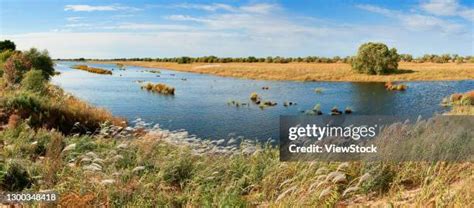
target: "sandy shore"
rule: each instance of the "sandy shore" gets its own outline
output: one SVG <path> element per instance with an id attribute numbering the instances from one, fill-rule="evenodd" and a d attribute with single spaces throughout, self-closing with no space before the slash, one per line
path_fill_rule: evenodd
<path id="1" fill-rule="evenodd" d="M 281 80 L 304 81 L 345 81 L 366 82 L 381 81 L 379 82 L 392 81 L 424 81 L 447 80 L 461 80 L 474 79 L 474 63 L 465 63 L 461 64 L 451 63 L 440 64 L 434 63 L 407 63 L 401 62 L 399 65 L 400 73 L 389 75 L 366 75 L 353 72 L 349 64 L 339 63 L 323 64 L 325 63 L 289 63 L 285 64 L 271 63 L 217 63 L 213 64 L 205 63 L 179 64 L 175 63 L 163 62 L 123 61 L 121 62 L 105 62 L 108 63 L 121 63 L 125 65 L 168 69 L 172 70 L 189 72 L 211 74 L 220 76 L 266 80 Z"/>

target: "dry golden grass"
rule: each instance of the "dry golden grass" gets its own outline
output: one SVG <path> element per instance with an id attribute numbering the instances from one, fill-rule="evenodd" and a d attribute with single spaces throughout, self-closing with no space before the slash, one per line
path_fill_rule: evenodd
<path id="1" fill-rule="evenodd" d="M 399 65 L 400 73 L 389 75 L 371 75 L 359 74 L 352 71 L 350 64 L 338 63 L 332 63 L 328 64 L 320 63 L 289 63 L 285 64 L 273 63 L 217 63 L 213 64 L 203 63 L 181 64 L 165 62 L 124 61 L 126 62 L 113 62 L 126 65 L 139 66 L 153 68 L 159 68 L 198 73 L 212 74 L 222 76 L 253 79 L 272 80 L 314 81 L 354 81 L 361 82 L 378 81 L 382 82 L 391 81 L 411 81 L 434 80 L 459 80 L 474 79 L 474 63 L 465 63 L 461 64 L 451 63 L 440 64 L 436 63 L 411 63 L 401 62 Z"/>
<path id="2" fill-rule="evenodd" d="M 75 65 L 70 68 L 86 71 L 91 72 L 91 73 L 102 74 L 112 75 L 112 72 L 109 70 L 98 68 L 92 67 L 85 65 Z"/>

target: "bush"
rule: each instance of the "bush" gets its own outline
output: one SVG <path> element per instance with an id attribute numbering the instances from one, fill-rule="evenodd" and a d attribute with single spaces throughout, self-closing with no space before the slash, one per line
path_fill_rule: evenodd
<path id="1" fill-rule="evenodd" d="M 39 70 L 37 70 L 33 68 L 33 69 L 27 72 L 24 76 L 23 80 L 21 81 L 21 85 L 23 89 L 34 92 L 43 92 L 45 88 L 45 85 L 46 81 L 44 77 L 43 72 Z"/>
<path id="2" fill-rule="evenodd" d="M 395 72 L 398 68 L 399 57 L 395 48 L 389 49 L 385 44 L 381 43 L 374 43 L 370 42 L 360 45 L 359 49 L 357 54 L 352 61 L 352 68 L 356 71 L 360 73 L 371 74 L 386 74 Z"/>
<path id="3" fill-rule="evenodd" d="M 52 60 L 49 55 L 48 51 L 46 50 L 40 52 L 35 48 L 31 48 L 30 50 L 25 52 L 25 55 L 31 62 L 32 67 L 36 68 L 36 69 L 41 71 L 43 76 L 47 81 L 54 73 L 54 64 Z"/>
<path id="4" fill-rule="evenodd" d="M 32 179 L 28 173 L 22 166 L 17 163 L 11 163 L 7 169 L 5 174 L 3 176 L 1 183 L 2 188 L 8 191 L 21 191 L 26 188 L 30 187 L 32 183 Z"/>
<path id="5" fill-rule="evenodd" d="M 13 55 L 14 52 L 10 50 L 6 50 L 0 53 L 0 77 L 4 76 L 3 75 L 3 72 L 4 64 L 8 58 L 12 55 Z"/>
<path id="6" fill-rule="evenodd" d="M 31 68 L 31 63 L 30 61 L 24 54 L 20 53 L 15 53 L 8 58 L 4 65 L 4 72 L 3 76 L 7 84 L 11 86 L 20 82 L 22 78 L 23 74 Z"/>

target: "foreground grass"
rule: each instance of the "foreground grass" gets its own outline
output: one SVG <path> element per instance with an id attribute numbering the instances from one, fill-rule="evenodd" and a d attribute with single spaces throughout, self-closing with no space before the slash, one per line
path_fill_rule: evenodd
<path id="1" fill-rule="evenodd" d="M 161 68 L 189 72 L 210 74 L 222 76 L 253 79 L 274 80 L 313 81 L 354 81 L 361 82 L 378 81 L 382 82 L 393 81 L 411 81 L 434 80 L 459 80 L 474 79 L 474 63 L 462 63 L 464 64 L 448 63 L 441 64 L 433 63 L 413 63 L 401 62 L 399 65 L 400 73 L 389 75 L 371 75 L 359 74 L 352 71 L 350 64 L 338 63 L 325 64 L 323 63 L 289 63 L 285 64 L 271 63 L 229 63 L 209 64 L 203 63 L 181 64 L 164 62 L 125 61 L 127 62 L 112 62 L 128 65 L 156 68 Z"/>
<path id="2" fill-rule="evenodd" d="M 271 147 L 259 146 L 256 152 L 249 155 L 242 152 L 231 155 L 194 154 L 186 147 L 172 145 L 164 141 L 160 134 L 148 134 L 131 139 L 113 139 L 101 136 L 65 136 L 56 132 L 43 129 L 34 130 L 23 123 L 15 127 L 0 132 L 0 140 L 4 145 L 0 150 L 2 161 L 0 168 L 5 172 L 13 166 L 21 167 L 29 176 L 22 176 L 31 185 L 23 191 L 55 190 L 60 194 L 59 205 L 67 207 L 96 206 L 170 206 L 174 207 L 225 206 L 234 207 L 257 206 L 310 206 L 314 207 L 356 205 L 371 206 L 402 205 L 470 207 L 472 203 L 474 181 L 472 175 L 474 168 L 472 163 L 442 163 L 408 162 L 395 164 L 355 162 L 348 163 L 330 162 L 279 162 L 278 150 Z"/>

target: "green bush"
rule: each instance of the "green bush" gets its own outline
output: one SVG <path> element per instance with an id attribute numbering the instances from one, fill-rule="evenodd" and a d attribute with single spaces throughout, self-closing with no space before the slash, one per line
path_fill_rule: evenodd
<path id="1" fill-rule="evenodd" d="M 32 183 L 32 180 L 29 174 L 26 169 L 19 164 L 14 162 L 9 164 L 6 171 L 1 179 L 1 183 L 2 189 L 9 191 L 21 191 L 26 188 L 30 187 Z"/>
<path id="2" fill-rule="evenodd" d="M 25 74 L 23 79 L 21 82 L 21 87 L 25 90 L 35 92 L 43 92 L 45 88 L 46 81 L 41 70 L 37 70 L 33 68 L 33 69 L 29 71 Z"/>
<path id="3" fill-rule="evenodd" d="M 357 55 L 353 58 L 352 63 L 352 69 L 360 73 L 371 74 L 387 74 L 395 72 L 398 68 L 399 54 L 398 56 L 396 48 L 389 49 L 385 44 L 381 43 L 374 43 L 370 42 L 368 43 L 362 44 L 359 48 Z"/>
<path id="4" fill-rule="evenodd" d="M 36 48 L 32 48 L 28 51 L 24 52 L 25 56 L 31 61 L 31 66 L 36 69 L 41 71 L 45 79 L 48 80 L 53 74 L 54 76 L 54 64 L 52 60 L 49 55 L 48 51 L 46 50 L 39 52 Z"/>

